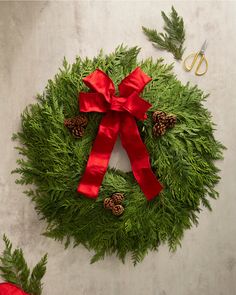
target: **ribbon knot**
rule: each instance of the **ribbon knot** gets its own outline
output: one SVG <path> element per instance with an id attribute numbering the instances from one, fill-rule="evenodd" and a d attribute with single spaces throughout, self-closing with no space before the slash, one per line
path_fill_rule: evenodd
<path id="1" fill-rule="evenodd" d="M 144 120 L 147 118 L 146 111 L 152 106 L 138 95 L 151 80 L 138 66 L 134 71 L 127 76 L 118 86 L 119 92 L 119 96 L 115 96 L 115 87 L 112 80 L 102 71 L 98 69 L 83 79 L 83 82 L 93 91 L 87 93 L 81 92 L 79 95 L 80 112 L 101 112 L 106 113 L 100 124 L 98 134 L 93 145 L 84 174 L 81 179 L 77 189 L 79 193 L 91 198 L 97 198 L 101 184 L 109 163 L 110 156 L 119 133 L 121 141 L 129 157 L 133 173 L 147 199 L 150 200 L 159 194 L 162 188 L 151 169 L 148 152 L 140 136 L 135 119 Z"/>
<path id="2" fill-rule="evenodd" d="M 124 104 L 126 99 L 128 98 L 126 98 L 115 96 L 113 95 L 111 98 L 110 110 L 112 110 L 120 112 L 125 111 L 123 107 Z"/>

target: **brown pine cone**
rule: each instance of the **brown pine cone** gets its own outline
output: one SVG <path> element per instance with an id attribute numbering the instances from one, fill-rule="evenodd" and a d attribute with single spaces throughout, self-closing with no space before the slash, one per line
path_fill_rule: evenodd
<path id="1" fill-rule="evenodd" d="M 156 123 L 162 123 L 164 124 L 166 120 L 166 116 L 167 116 L 165 112 L 161 111 L 155 111 L 153 114 L 153 121 Z"/>
<path id="2" fill-rule="evenodd" d="M 104 208 L 107 209 L 112 209 L 114 206 L 115 205 L 113 200 L 110 198 L 105 198 L 103 202 Z"/>
<path id="3" fill-rule="evenodd" d="M 113 215 L 118 216 L 122 215 L 122 214 L 124 211 L 124 207 L 121 205 L 115 205 L 114 207 L 113 205 L 112 211 Z"/>
<path id="4" fill-rule="evenodd" d="M 73 136 L 77 138 L 81 138 L 83 136 L 85 129 L 84 128 L 76 127 L 78 128 L 74 127 L 76 128 L 71 129 L 71 132 Z"/>
<path id="5" fill-rule="evenodd" d="M 166 131 L 166 127 L 165 124 L 161 123 L 156 123 L 153 127 L 153 134 L 156 136 L 160 136 L 164 135 Z"/>
<path id="6" fill-rule="evenodd" d="M 65 126 L 69 129 L 74 128 L 74 121 L 73 123 L 72 119 L 65 119 L 64 122 L 64 126 Z"/>
<path id="7" fill-rule="evenodd" d="M 111 197 L 114 202 L 115 205 L 121 204 L 123 202 L 124 198 L 124 194 L 120 193 L 113 193 Z"/>
<path id="8" fill-rule="evenodd" d="M 81 138 L 83 135 L 86 127 L 88 123 L 88 120 L 86 116 L 82 114 L 73 118 L 65 119 L 64 121 L 64 125 L 69 129 L 73 136 L 77 138 Z"/>
<path id="9" fill-rule="evenodd" d="M 175 125 L 177 121 L 177 119 L 175 115 L 167 115 L 166 118 L 166 128 L 173 128 Z"/>

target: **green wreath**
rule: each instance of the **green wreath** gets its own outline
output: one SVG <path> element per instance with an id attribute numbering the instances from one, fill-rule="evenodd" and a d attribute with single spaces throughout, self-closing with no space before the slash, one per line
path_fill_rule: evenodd
<path id="1" fill-rule="evenodd" d="M 44 93 L 37 96 L 38 103 L 31 105 L 22 113 L 21 131 L 12 136 L 22 144 L 18 149 L 23 157 L 17 161 L 19 167 L 14 171 L 22 176 L 16 182 L 23 185 L 32 183 L 35 187 L 25 192 L 33 201 L 38 214 L 47 221 L 48 225 L 45 235 L 64 242 L 67 246 L 72 239 L 75 246 L 82 244 L 90 250 L 95 250 L 92 263 L 109 254 L 115 253 L 123 262 L 127 253 L 131 251 L 134 264 L 141 261 L 150 249 L 155 251 L 162 242 L 167 242 L 171 251 L 177 249 L 185 230 L 198 223 L 198 215 L 202 205 L 211 210 L 209 198 L 216 198 L 218 194 L 213 187 L 219 182 L 218 169 L 213 162 L 222 158 L 223 145 L 214 139 L 210 112 L 202 105 L 207 96 L 195 86 L 181 84 L 172 72 L 172 66 L 163 64 L 162 59 L 137 62 L 138 47 L 130 48 L 120 46 L 111 55 L 105 55 L 101 52 L 95 59 L 82 59 L 78 56 L 74 64 L 70 65 L 64 60 L 63 67 L 53 80 L 49 80 Z M 112 169 L 108 169 L 100 189 L 99 197 L 95 201 L 80 195 L 76 192 L 77 183 L 84 171 L 93 142 L 96 136 L 102 115 L 97 113 L 88 113 L 88 124 L 82 137 L 76 140 L 64 125 L 64 120 L 79 115 L 77 96 L 80 91 L 89 91 L 81 79 L 99 68 L 109 75 L 116 85 L 137 66 L 153 79 L 144 89 L 142 97 L 153 106 L 148 113 L 148 119 L 143 122 L 137 121 L 140 133 L 149 153 L 152 168 L 165 188 L 154 200 L 148 202 L 139 187 L 132 174 Z M 152 113 L 157 110 L 176 115 L 177 121 L 175 127 L 167 130 L 163 136 L 154 137 Z M 110 210 L 104 209 L 103 200 L 115 192 L 121 192 L 125 197 L 123 204 L 125 211 L 120 217 L 114 216 Z"/>

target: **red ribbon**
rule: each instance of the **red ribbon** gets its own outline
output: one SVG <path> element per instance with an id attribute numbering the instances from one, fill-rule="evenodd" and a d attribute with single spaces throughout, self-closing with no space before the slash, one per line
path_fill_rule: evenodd
<path id="1" fill-rule="evenodd" d="M 81 179 L 77 189 L 78 192 L 90 198 L 97 198 L 100 187 L 107 169 L 110 156 L 119 133 L 122 144 L 128 155 L 130 160 L 133 173 L 140 187 L 148 200 L 150 200 L 157 196 L 162 189 L 162 186 L 156 178 L 151 169 L 148 152 L 140 136 L 138 128 L 135 119 L 145 120 L 147 118 L 146 111 L 152 106 L 148 102 L 139 97 L 139 93 L 144 89 L 145 85 L 152 80 L 138 67 L 122 81 L 118 87 L 120 96 L 115 96 L 115 88 L 111 79 L 102 71 L 98 69 L 83 79 L 83 82 L 93 91 L 88 93 L 81 92 L 79 96 L 80 112 L 102 112 L 106 113 L 102 119 L 100 124 L 98 133 L 92 148 L 85 171 Z"/>
<path id="2" fill-rule="evenodd" d="M 1 283 L 0 286 L 0 295 L 30 295 L 28 294 L 23 291 L 18 287 L 10 283 Z"/>

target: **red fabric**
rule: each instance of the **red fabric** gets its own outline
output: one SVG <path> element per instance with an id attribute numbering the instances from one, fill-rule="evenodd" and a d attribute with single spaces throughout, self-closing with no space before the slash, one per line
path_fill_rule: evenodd
<path id="1" fill-rule="evenodd" d="M 140 187 L 148 200 L 150 200 L 157 196 L 162 189 L 162 186 L 156 178 L 151 169 L 148 152 L 140 136 L 135 119 L 146 120 L 146 111 L 152 106 L 138 95 L 151 79 L 138 67 L 122 81 L 119 87 L 120 96 L 115 96 L 115 88 L 111 79 L 102 71 L 98 69 L 83 79 L 84 83 L 94 92 L 88 93 L 81 92 L 79 96 L 80 112 L 104 112 L 106 113 L 100 123 L 99 130 L 89 157 L 85 171 L 77 188 L 78 192 L 90 198 L 96 198 L 97 196 L 109 163 L 110 156 L 119 133 L 121 141 L 129 157 L 133 173 Z"/>
<path id="2" fill-rule="evenodd" d="M 30 294 L 26 293 L 16 286 L 10 283 L 1 283 L 0 286 L 0 295 L 28 295 Z"/>

